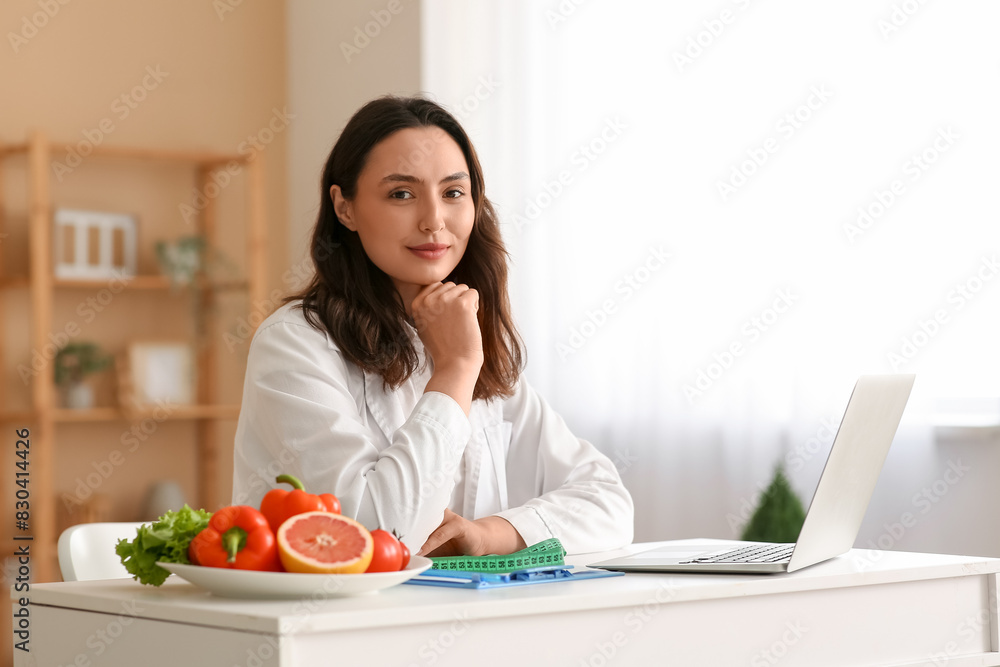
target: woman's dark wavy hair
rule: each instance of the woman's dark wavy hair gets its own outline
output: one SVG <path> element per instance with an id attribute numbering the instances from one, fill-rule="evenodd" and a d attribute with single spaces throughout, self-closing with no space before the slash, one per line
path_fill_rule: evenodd
<path id="1" fill-rule="evenodd" d="M 507 290 L 507 253 L 501 236 L 495 210 L 485 195 L 484 178 L 475 149 L 458 121 L 438 104 L 423 98 L 387 96 L 368 102 L 349 120 L 326 161 L 320 189 L 321 204 L 311 243 L 311 254 L 316 274 L 303 290 L 286 298 L 285 302 L 301 299 L 306 318 L 317 329 L 328 332 L 346 358 L 367 371 L 381 375 L 384 385 L 396 389 L 417 370 L 419 358 L 403 324 L 407 321 L 406 309 L 389 276 L 368 259 L 357 234 L 339 222 L 329 191 L 336 183 L 347 200 L 355 198 L 359 176 L 373 147 L 390 135 L 402 129 L 435 126 L 445 131 L 461 147 L 470 175 L 475 218 L 465 254 L 446 281 L 465 284 L 479 292 L 478 318 L 483 342 L 484 361 L 473 393 L 474 400 L 511 396 L 523 366 L 522 342 L 512 320 Z"/>

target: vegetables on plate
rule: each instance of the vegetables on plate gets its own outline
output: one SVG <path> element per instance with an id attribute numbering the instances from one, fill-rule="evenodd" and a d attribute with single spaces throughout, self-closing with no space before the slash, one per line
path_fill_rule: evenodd
<path id="1" fill-rule="evenodd" d="M 292 475 L 283 474 L 276 477 L 276 482 L 280 484 L 285 483 L 289 484 L 294 488 L 290 491 L 285 489 L 271 489 L 263 498 L 260 507 L 260 511 L 267 519 L 273 532 L 276 533 L 284 521 L 293 516 L 307 512 L 316 511 L 332 512 L 338 515 L 341 511 L 340 501 L 331 493 L 311 494 L 306 492 L 301 481 Z"/>
<path id="2" fill-rule="evenodd" d="M 405 569 L 409 563 L 411 558 L 411 553 L 409 549 L 406 545 L 402 540 L 402 538 L 399 538 L 399 542 L 402 555 L 402 560 L 400 569 Z M 395 536 L 395 531 L 393 533 Z"/>
<path id="3" fill-rule="evenodd" d="M 375 529 L 371 534 L 374 544 L 373 558 L 365 572 L 385 572 L 398 571 L 403 568 L 403 556 L 402 543 L 390 532 L 380 529 Z"/>
<path id="4" fill-rule="evenodd" d="M 118 540 L 116 552 L 129 573 L 142 584 L 160 586 L 170 574 L 158 562 L 254 571 L 336 573 L 389 572 L 405 569 L 410 559 L 410 551 L 394 533 L 379 529 L 369 532 L 361 523 L 340 514 L 341 506 L 336 496 L 330 493 L 312 494 L 306 492 L 300 480 L 284 473 L 276 478 L 276 482 L 291 484 L 292 490 L 273 489 L 264 496 L 259 510 L 247 505 L 236 505 L 223 508 L 214 513 L 184 505 L 180 510 L 167 512 L 154 523 L 140 525 L 133 540 Z"/>
<path id="5" fill-rule="evenodd" d="M 144 584 L 160 586 L 171 573 L 156 565 L 156 561 L 189 564 L 188 551 L 189 545 L 193 538 L 207 526 L 211 517 L 210 513 L 204 510 L 196 510 L 185 504 L 182 509 L 175 511 L 168 511 L 155 522 L 151 524 L 144 524 L 138 528 L 136 537 L 131 541 L 124 539 L 118 541 L 115 550 L 128 572 L 138 581 Z"/>
<path id="6" fill-rule="evenodd" d="M 224 507 L 213 514 L 207 526 L 190 542 L 189 555 L 191 562 L 197 565 L 222 568 L 263 571 L 281 571 L 282 567 L 279 558 L 275 537 L 264 515 L 255 508 L 245 505 Z"/>

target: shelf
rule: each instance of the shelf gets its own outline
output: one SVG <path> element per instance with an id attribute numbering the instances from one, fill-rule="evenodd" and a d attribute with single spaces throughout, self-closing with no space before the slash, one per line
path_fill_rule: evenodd
<path id="1" fill-rule="evenodd" d="M 185 290 L 188 286 L 174 287 L 166 276 L 149 274 L 145 275 L 141 274 L 128 278 L 91 279 L 81 280 L 77 279 L 53 278 L 53 287 L 64 289 L 99 289 L 108 287 L 113 281 L 123 283 L 127 289 L 138 290 Z M 250 287 L 246 280 L 232 280 L 211 282 L 204 280 L 195 280 L 194 287 L 214 291 L 235 291 L 246 290 Z M 29 287 L 29 279 L 25 276 L 11 276 L 0 280 L 0 288 L 25 288 Z"/>
<path id="2" fill-rule="evenodd" d="M 240 405 L 191 405 L 189 406 L 175 406 L 169 409 L 169 413 L 164 417 L 162 409 L 156 408 L 140 411 L 124 410 L 118 407 L 98 407 L 84 410 L 60 408 L 52 410 L 53 421 L 60 423 L 110 422 L 119 421 L 136 421 L 150 418 L 160 421 L 219 419 L 238 419 L 240 409 Z M 30 422 L 37 419 L 37 413 L 26 410 L 1 413 L 0 422 L 6 423 L 19 422 Z"/>
<path id="3" fill-rule="evenodd" d="M 29 144 L 25 142 L 19 143 L 9 143 L 0 145 L 0 157 L 4 157 L 11 155 L 27 154 L 29 146 Z"/>
<path id="4" fill-rule="evenodd" d="M 35 413 L 29 410 L 17 410 L 15 411 L 7 411 L 0 413 L 0 423 L 13 423 L 22 424 L 25 422 L 30 422 L 35 420 Z"/>
<path id="5" fill-rule="evenodd" d="M 137 159 L 144 160 L 160 160 L 220 167 L 232 162 L 241 164 L 249 162 L 251 154 L 227 154 L 204 151 L 182 151 L 167 149 L 142 148 L 103 145 L 91 147 L 90 155 L 101 157 Z M 29 143 L 13 143 L 0 146 L 0 157 L 11 155 L 27 154 L 29 150 Z M 75 144 L 58 142 L 50 142 L 49 147 L 50 151 L 77 151 Z"/>
<path id="6" fill-rule="evenodd" d="M 240 405 L 192 405 L 190 406 L 175 406 L 170 409 L 169 420 L 237 419 L 240 411 Z M 162 409 L 155 408 L 151 410 L 135 412 L 121 412 L 122 418 L 131 421 L 148 418 L 162 419 Z"/>
<path id="7" fill-rule="evenodd" d="M 0 355 L 9 362 L 50 345 L 53 326 L 67 314 L 71 300 L 111 290 L 129 292 L 154 305 L 172 305 L 149 314 L 153 326 L 170 323 L 179 300 L 189 300 L 194 308 L 179 324 L 197 322 L 203 340 L 212 341 L 223 326 L 215 307 L 220 292 L 233 293 L 252 304 L 267 303 L 266 278 L 267 229 L 263 156 L 255 154 L 119 146 L 93 146 L 87 161 L 97 156 L 92 172 L 109 194 L 115 191 L 114 171 L 100 175 L 116 159 L 118 168 L 141 169 L 165 190 L 173 186 L 174 172 L 190 172 L 199 191 L 207 191 L 222 169 L 244 173 L 245 216 L 227 207 L 224 217 L 214 196 L 198 208 L 192 231 L 204 239 L 207 248 L 217 247 L 235 229 L 245 230 L 242 269 L 196 276 L 191 286 L 176 286 L 158 271 L 157 263 L 144 264 L 145 273 L 77 281 L 57 276 L 53 260 L 53 209 L 61 205 L 58 197 L 52 197 L 51 163 L 76 147 L 66 142 L 49 141 L 43 131 L 35 130 L 23 143 L 0 143 L 0 168 L 6 167 L 8 157 L 18 158 L 15 170 L 25 172 L 26 208 L 16 219 L 26 218 L 27 238 L 16 238 L 17 247 L 4 252 L 23 254 L 23 265 L 0 273 L 0 289 L 17 290 L 18 310 L 6 314 L 0 298 L 0 318 L 15 317 L 29 326 L 29 339 L 7 349 L 6 341 L 0 341 Z M 202 403 L 197 405 L 156 405 L 140 410 L 113 404 L 81 411 L 60 407 L 53 373 L 40 373 L 32 379 L 26 400 L 11 404 L 0 386 L 0 420 L 6 428 L 31 428 L 32 478 L 33 560 L 37 566 L 33 573 L 37 582 L 57 580 L 56 554 L 59 496 L 56 471 L 63 463 L 58 445 L 76 440 L 95 446 L 104 439 L 83 433 L 87 424 L 119 429 L 132 428 L 147 421 L 184 421 L 192 432 L 198 505 L 214 509 L 229 501 L 220 497 L 219 486 L 222 429 L 213 428 L 217 422 L 238 420 L 241 406 L 221 402 L 237 400 L 225 393 L 217 344 L 199 348 L 196 392 Z M 4 228 L 4 188 L 16 179 L 0 178 L 0 233 L 12 231 Z M 125 318 L 114 334 L 143 330 L 124 313 L 116 315 Z M 152 469 L 128 481 L 131 487 L 143 485 L 156 475 Z M 153 236 L 155 221 L 140 218 L 147 234 Z M 0 534 L 9 541 L 14 526 L 8 525 Z M 27 295 L 28 309 L 19 303 Z M 167 449 L 157 455 L 174 456 Z M 226 365 L 225 373 L 235 372 Z"/>
<path id="8" fill-rule="evenodd" d="M 112 421 L 120 419 L 122 414 L 117 408 L 111 407 L 98 407 L 89 409 L 69 409 L 57 408 L 52 410 L 53 420 L 57 422 L 85 422 Z"/>

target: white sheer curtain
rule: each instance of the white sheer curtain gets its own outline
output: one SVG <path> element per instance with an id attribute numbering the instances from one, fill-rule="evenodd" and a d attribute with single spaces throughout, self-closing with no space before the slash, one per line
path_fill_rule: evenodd
<path id="1" fill-rule="evenodd" d="M 992 32 L 1000 16 L 997 3 L 930 4 L 896 15 L 891 4 L 853 0 L 828 6 L 785 1 L 700 3 L 423 0 L 423 90 L 460 116 L 481 154 L 489 196 L 500 211 L 513 261 L 511 298 L 528 347 L 528 377 L 579 433 L 615 459 L 637 502 L 636 539 L 735 535 L 752 495 L 767 482 L 778 459 L 788 460 L 793 483 L 808 502 L 838 420 L 859 373 L 916 372 L 917 384 L 863 533 L 876 537 L 880 521 L 909 506 L 912 486 L 941 472 L 948 456 L 931 439 L 935 402 L 942 397 L 1000 396 L 1000 255 L 997 199 L 1000 47 Z M 928 545 L 927 529 L 911 531 L 896 547 Z"/>

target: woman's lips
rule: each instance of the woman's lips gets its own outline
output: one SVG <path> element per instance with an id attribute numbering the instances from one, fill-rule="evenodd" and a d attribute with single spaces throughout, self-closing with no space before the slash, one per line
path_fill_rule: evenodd
<path id="1" fill-rule="evenodd" d="M 444 256 L 448 249 L 448 245 L 438 244 L 424 244 L 424 245 L 408 248 L 412 253 L 424 259 L 433 260 L 438 259 Z"/>

